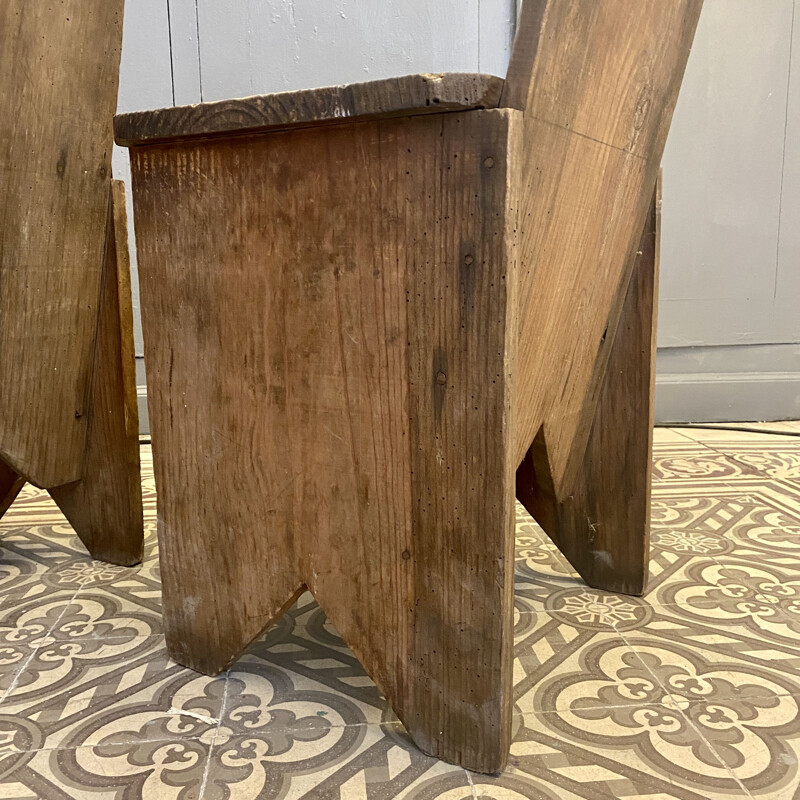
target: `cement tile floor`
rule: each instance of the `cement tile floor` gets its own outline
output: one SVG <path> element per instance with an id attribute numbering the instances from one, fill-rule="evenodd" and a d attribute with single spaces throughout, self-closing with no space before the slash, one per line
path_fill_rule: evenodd
<path id="1" fill-rule="evenodd" d="M 145 562 L 134 569 L 116 568 L 91 561 L 52 502 L 29 486 L 0 524 L 0 798 L 152 800 L 246 800 L 281 798 L 464 800 L 471 798 L 571 800 L 575 798 L 717 799 L 737 797 L 794 800 L 800 791 L 800 438 L 710 430 L 657 430 L 654 471 L 652 578 L 647 596 L 638 599 L 587 589 L 535 523 L 520 509 L 518 518 L 514 740 L 509 769 L 495 778 L 473 774 L 418 753 L 368 677 L 308 594 L 226 674 L 211 680 L 170 662 L 162 636 L 152 468 L 147 447 L 143 452 L 148 537 Z M 777 430 L 800 432 L 800 423 L 782 423 Z"/>

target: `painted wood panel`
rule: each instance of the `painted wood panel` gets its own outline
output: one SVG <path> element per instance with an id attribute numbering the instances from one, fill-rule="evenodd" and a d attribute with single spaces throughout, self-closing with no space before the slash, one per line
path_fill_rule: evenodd
<path id="1" fill-rule="evenodd" d="M 791 280 L 790 273 L 798 271 L 787 256 L 777 258 L 782 192 L 787 200 L 800 193 L 800 179 L 784 177 L 784 141 L 789 142 L 787 119 L 795 132 L 799 129 L 798 106 L 786 117 L 794 0 L 759 0 L 758 23 L 754 25 L 752 0 L 707 0 L 702 15 L 664 159 L 663 258 L 659 346 L 678 347 L 760 343 L 797 340 L 800 335 L 800 317 L 776 299 L 776 290 Z"/>
<path id="2" fill-rule="evenodd" d="M 174 98 L 170 41 L 170 25 L 166 0 L 136 0 L 125 4 L 122 55 L 120 69 L 120 82 L 117 109 L 119 113 L 173 105 Z M 131 277 L 133 292 L 135 350 L 137 358 L 143 357 L 143 349 L 138 282 L 138 272 L 133 224 L 129 229 L 129 241 L 131 257 Z M 113 156 L 113 171 L 115 178 L 122 180 L 130 188 L 131 181 L 128 151 L 115 145 Z M 128 218 L 133 219 L 132 199 L 128 190 Z"/>
<path id="3" fill-rule="evenodd" d="M 379 79 L 419 72 L 482 71 L 505 73 L 515 12 L 513 0 L 463 0 L 434 3 L 429 0 L 408 0 L 402 4 L 343 0 L 321 3 L 317 0 L 198 0 L 200 53 L 204 100 L 214 100 L 246 95 Z"/>

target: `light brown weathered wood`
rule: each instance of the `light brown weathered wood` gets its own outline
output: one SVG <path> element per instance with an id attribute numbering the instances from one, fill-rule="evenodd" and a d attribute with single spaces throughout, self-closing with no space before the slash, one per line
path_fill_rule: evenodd
<path id="1" fill-rule="evenodd" d="M 0 5 L 0 329 L 0 458 L 26 479 L 47 489 L 81 478 L 87 426 L 87 408 L 97 316 L 112 148 L 112 119 L 116 103 L 122 24 L 123 0 L 65 0 L 55 3 L 4 0 Z"/>
<path id="2" fill-rule="evenodd" d="M 124 185 L 114 180 L 108 200 L 107 233 L 91 392 L 87 408 L 88 422 L 87 444 L 81 481 L 53 489 L 49 492 L 95 559 L 128 566 L 141 561 L 143 545 L 143 521 L 139 451 L 129 254 Z"/>
<path id="3" fill-rule="evenodd" d="M 503 78 L 481 74 L 444 73 L 440 74 L 418 74 L 363 83 L 265 95 L 119 115 L 115 121 L 116 142 L 127 146 L 190 138 L 249 134 L 277 129 L 382 118 L 497 107 L 503 87 Z"/>
<path id="4" fill-rule="evenodd" d="M 496 110 L 363 123 L 246 137 L 132 148 L 131 154 L 159 523 L 166 634 L 170 653 L 179 662 L 209 674 L 223 670 L 307 585 L 424 751 L 486 772 L 501 768 L 507 755 L 511 721 L 514 477 L 511 382 L 516 338 L 513 249 L 516 203 L 508 170 L 519 156 L 520 113 Z"/>
<path id="5" fill-rule="evenodd" d="M 327 104 L 344 92 L 273 97 L 128 116 L 117 122 L 118 136 L 131 147 L 168 639 L 173 658 L 205 673 L 220 671 L 308 586 L 424 751 L 480 771 L 496 770 L 505 762 L 510 734 L 513 576 L 513 486 L 517 467 L 535 438 L 533 469 L 520 470 L 520 492 L 589 580 L 639 591 L 644 578 L 646 479 L 642 442 L 649 401 L 642 388 L 652 366 L 640 345 L 651 332 L 652 281 L 631 276 L 666 132 L 699 10 L 699 0 L 527 0 L 504 96 L 508 108 L 419 115 L 428 105 L 379 102 L 379 112 L 405 116 L 367 122 L 375 88 L 348 87 L 347 94 L 370 102 L 343 122 Z M 584 526 L 581 513 L 627 526 L 631 552 L 620 556 L 625 537 Z M 635 401 L 636 425 L 626 436 L 620 433 L 620 403 Z M 604 547 L 620 575 L 609 576 L 594 564 L 597 549 Z M 617 507 L 627 486 L 632 494 L 628 518 Z M 563 504 L 581 479 L 580 496 Z M 631 375 L 617 374 L 631 360 Z"/>
<path id="6" fill-rule="evenodd" d="M 13 470 L 0 460 L 0 519 L 11 505 L 25 484 L 25 480 Z"/>
<path id="7" fill-rule="evenodd" d="M 525 109 L 525 156 L 520 169 L 525 178 L 520 212 L 521 290 L 518 401 L 517 456 L 521 461 L 543 424 L 554 489 L 559 499 L 568 496 L 579 474 L 610 349 L 608 332 L 617 326 L 635 252 L 646 217 L 670 121 L 701 6 L 700 0 L 644 0 L 634 3 L 611 0 L 549 0 L 542 11 L 543 0 L 523 4 L 523 30 L 533 24 L 524 15 L 543 16 L 542 34 L 531 70 Z M 515 53 L 512 64 L 523 59 Z"/>
<path id="8" fill-rule="evenodd" d="M 611 353 L 597 403 L 588 445 L 583 456 L 581 472 L 569 495 L 561 500 L 555 494 L 542 432 L 517 471 L 517 498 L 537 520 L 589 585 L 609 591 L 638 595 L 644 592 L 648 575 L 653 413 L 657 306 L 659 202 L 654 197 L 640 244 L 622 311 L 619 329 L 611 334 Z"/>

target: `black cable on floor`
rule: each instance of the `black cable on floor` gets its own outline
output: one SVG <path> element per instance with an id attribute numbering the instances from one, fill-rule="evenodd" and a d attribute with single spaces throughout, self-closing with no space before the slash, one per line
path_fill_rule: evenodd
<path id="1" fill-rule="evenodd" d="M 725 426 L 694 424 L 661 424 L 654 427 L 666 429 L 681 429 L 692 430 L 690 429 L 741 432 L 756 434 L 762 434 L 779 436 L 800 437 L 800 431 L 784 431 L 765 429 L 757 429 L 740 426 Z"/>

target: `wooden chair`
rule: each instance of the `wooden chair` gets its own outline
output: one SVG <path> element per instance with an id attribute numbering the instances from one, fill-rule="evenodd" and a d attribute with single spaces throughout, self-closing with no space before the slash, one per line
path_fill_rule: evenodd
<path id="1" fill-rule="evenodd" d="M 143 534 L 129 265 L 123 186 L 111 182 L 112 119 L 116 103 L 124 0 L 64 0 L 59 3 L 31 3 L 24 0 L 5 0 L 0 6 L 0 127 L 0 461 L 0 515 L 5 513 L 26 481 L 48 490 L 94 558 L 130 566 L 141 559 Z"/>
<path id="2" fill-rule="evenodd" d="M 116 139 L 131 148 L 168 647 L 177 661 L 209 675 L 224 669 L 308 587 L 376 682 L 423 751 L 478 771 L 497 771 L 506 761 L 511 731 L 515 492 L 590 584 L 614 591 L 641 593 L 646 580 L 655 280 L 654 192 L 662 151 L 701 5 L 699 0 L 526 0 L 507 80 L 483 75 L 424 75 L 119 116 Z"/>

